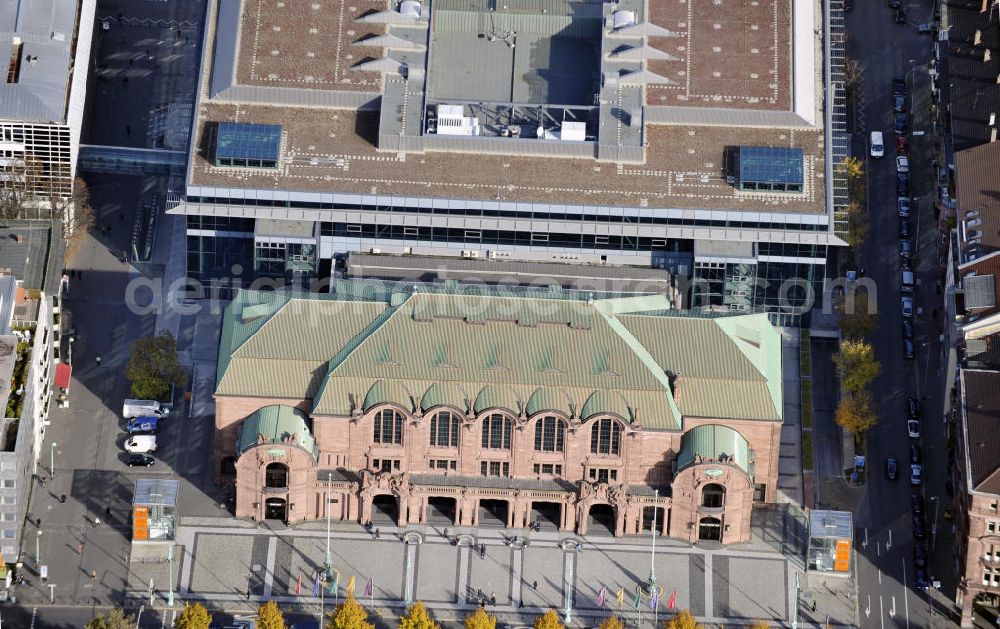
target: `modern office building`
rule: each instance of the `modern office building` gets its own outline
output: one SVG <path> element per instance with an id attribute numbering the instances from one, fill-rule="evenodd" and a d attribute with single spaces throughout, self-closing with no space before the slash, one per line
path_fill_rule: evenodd
<path id="1" fill-rule="evenodd" d="M 664 534 L 690 541 L 713 540 L 729 543 L 749 540 L 752 505 L 776 501 L 782 411 L 781 338 L 764 313 L 709 318 L 682 316 L 663 294 L 609 296 L 557 289 L 547 292 L 479 286 L 475 293 L 434 285 L 410 291 L 407 284 L 338 282 L 332 294 L 240 291 L 224 315 L 216 394 L 215 457 L 220 480 L 236 480 L 236 516 L 289 522 L 325 518 L 363 523 L 526 527 L 534 523 L 584 534 L 599 527 L 616 535 L 637 534 L 656 521 Z"/>
<path id="2" fill-rule="evenodd" d="M 848 153 L 844 132 L 842 4 L 839 0 L 740 0 L 712 3 L 623 0 L 619 2 L 402 0 L 320 0 L 309 5 L 271 0 L 210 0 L 185 195 L 172 200 L 168 211 L 188 216 L 188 273 L 196 279 L 328 276 L 334 258 L 349 252 L 458 256 L 473 259 L 653 266 L 700 281 L 699 304 L 739 311 L 801 303 L 822 284 L 827 247 L 842 244 L 846 188 L 836 163 Z"/>
<path id="3" fill-rule="evenodd" d="M 71 195 L 79 148 L 97 0 L 11 0 L 0 5 L 0 41 L 8 63 L 6 81 L 0 84 L 0 184 L 18 188 L 39 198 L 67 197 Z"/>

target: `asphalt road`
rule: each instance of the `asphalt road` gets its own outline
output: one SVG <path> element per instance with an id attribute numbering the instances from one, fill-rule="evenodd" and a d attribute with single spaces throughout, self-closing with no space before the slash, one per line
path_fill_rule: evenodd
<path id="1" fill-rule="evenodd" d="M 856 516 L 858 536 L 858 603 L 862 628 L 949 626 L 950 622 L 928 606 L 928 597 L 954 598 L 950 534 L 931 535 L 936 512 L 938 528 L 944 528 L 942 514 L 949 500 L 945 492 L 947 453 L 941 408 L 944 384 L 941 369 L 939 281 L 943 274 L 936 248 L 938 234 L 933 216 L 934 178 L 931 172 L 933 142 L 927 108 L 929 93 L 926 68 L 931 52 L 931 38 L 918 32 L 917 24 L 929 21 L 933 5 L 927 0 L 904 1 L 909 23 L 897 26 L 885 1 L 858 2 L 848 18 L 849 55 L 862 63 L 863 75 L 853 153 L 868 159 L 870 235 L 863 251 L 862 264 L 877 287 L 878 323 L 873 341 L 882 370 L 872 387 L 878 404 L 879 424 L 869 433 L 866 495 Z M 909 88 L 911 195 L 915 200 L 911 225 L 917 232 L 917 249 L 913 266 L 917 281 L 914 297 L 917 309 L 914 319 L 916 357 L 907 361 L 902 354 L 900 269 L 892 99 L 892 79 L 905 77 Z M 941 592 L 919 590 L 914 586 L 913 531 L 910 496 L 914 491 L 925 498 L 926 543 L 930 553 L 928 576 L 941 581 Z M 906 430 L 906 398 L 921 399 L 921 440 L 909 439 Z M 909 485 L 910 444 L 922 446 L 924 483 L 916 487 Z M 886 156 L 878 160 L 867 158 L 868 131 L 881 130 L 885 136 Z M 900 462 L 899 479 L 890 482 L 884 474 L 884 460 L 892 455 Z M 922 129 L 929 135 L 913 135 Z"/>

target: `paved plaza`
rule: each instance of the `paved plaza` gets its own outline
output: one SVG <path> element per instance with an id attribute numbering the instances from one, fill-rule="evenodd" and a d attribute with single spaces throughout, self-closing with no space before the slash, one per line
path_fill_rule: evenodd
<path id="1" fill-rule="evenodd" d="M 330 537 L 330 561 L 339 581 L 336 593 L 323 589 L 325 603 L 346 595 L 348 582 L 354 576 L 356 593 L 378 615 L 396 615 L 406 600 L 424 600 L 440 620 L 459 619 L 484 599 L 488 608 L 509 621 L 552 607 L 563 611 L 571 597 L 573 614 L 579 618 L 596 618 L 618 610 L 617 591 L 623 590 L 622 614 L 633 620 L 652 621 L 651 601 L 640 588 L 641 609 L 632 607 L 636 592 L 650 577 L 651 549 L 648 538 L 581 538 L 560 532 L 528 533 L 520 531 L 451 529 L 446 539 L 441 529 L 418 527 L 411 529 L 380 528 L 378 539 L 359 527 L 336 525 Z M 315 576 L 323 569 L 326 553 L 326 531 L 318 526 L 274 530 L 231 519 L 198 518 L 198 525 L 182 525 L 178 532 L 175 581 L 178 599 L 208 600 L 226 606 L 272 599 L 306 610 L 317 609 L 321 598 L 314 596 Z M 758 619 L 785 623 L 791 616 L 797 563 L 766 545 L 752 543 L 740 548 L 698 548 L 663 539 L 655 551 L 655 576 L 661 592 L 656 613 L 668 614 L 667 599 L 676 592 L 676 609 L 689 609 L 710 624 Z M 161 561 L 137 563 L 133 555 L 131 596 L 148 597 L 148 582 L 167 583 L 168 564 Z M 375 581 L 371 597 L 362 596 L 369 578 Z M 599 601 L 601 589 L 607 590 L 603 607 Z"/>

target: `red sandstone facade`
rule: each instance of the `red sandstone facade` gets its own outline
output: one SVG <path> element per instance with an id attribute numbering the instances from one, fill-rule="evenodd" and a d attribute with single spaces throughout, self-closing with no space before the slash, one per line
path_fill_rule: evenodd
<path id="1" fill-rule="evenodd" d="M 292 521 L 326 518 L 325 504 L 332 519 L 365 523 L 388 513 L 399 527 L 448 518 L 455 526 L 478 526 L 486 516 L 507 527 L 522 528 L 544 517 L 563 530 L 586 534 L 593 521 L 605 522 L 615 535 L 636 534 L 650 527 L 655 507 L 657 528 L 667 535 L 692 542 L 706 538 L 731 543 L 749 540 L 753 501 L 775 501 L 781 422 L 685 418 L 685 431 L 649 430 L 610 414 L 582 420 L 547 410 L 528 418 L 497 408 L 474 415 L 446 406 L 415 413 L 387 403 L 347 417 L 311 416 L 311 431 L 317 446 L 312 452 L 291 440 L 273 442 L 261 437 L 258 444 L 237 453 L 242 420 L 261 407 L 278 404 L 309 412 L 309 401 L 216 396 L 215 456 L 220 480 L 236 480 L 236 516 L 257 519 L 277 518 Z M 695 456 L 680 469 L 675 469 L 685 433 L 701 425 L 723 425 L 739 434 L 749 445 L 753 466 L 747 471 L 732 458 Z M 376 420 L 399 413 L 401 434 L 376 437 Z M 381 433 L 393 432 L 394 425 L 380 424 Z M 499 426 L 500 435 L 482 435 Z M 455 420 L 437 414 L 450 413 Z"/>

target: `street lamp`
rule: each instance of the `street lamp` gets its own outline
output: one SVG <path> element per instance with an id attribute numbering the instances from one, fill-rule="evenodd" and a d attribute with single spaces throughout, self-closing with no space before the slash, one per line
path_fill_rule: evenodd
<path id="1" fill-rule="evenodd" d="M 931 551 L 934 551 L 936 544 L 936 537 L 938 514 L 939 500 L 938 496 L 932 496 L 929 500 L 934 503 L 934 517 L 932 525 L 931 534 Z"/>
<path id="2" fill-rule="evenodd" d="M 654 492 L 653 514 L 651 532 L 651 556 L 650 571 L 646 588 L 651 597 L 656 586 L 655 567 L 655 559 L 657 518 L 658 488 Z"/>
<path id="3" fill-rule="evenodd" d="M 67 364 L 72 365 L 72 351 L 73 345 L 75 341 L 75 336 L 70 336 L 68 340 L 68 357 Z"/>
<path id="4" fill-rule="evenodd" d="M 58 444 L 53 441 L 50 448 L 50 476 L 54 479 L 54 456 L 55 450 Z"/>
<path id="5" fill-rule="evenodd" d="M 43 534 L 42 530 L 36 530 L 36 566 L 41 566 L 40 547 L 40 541 Z"/>

